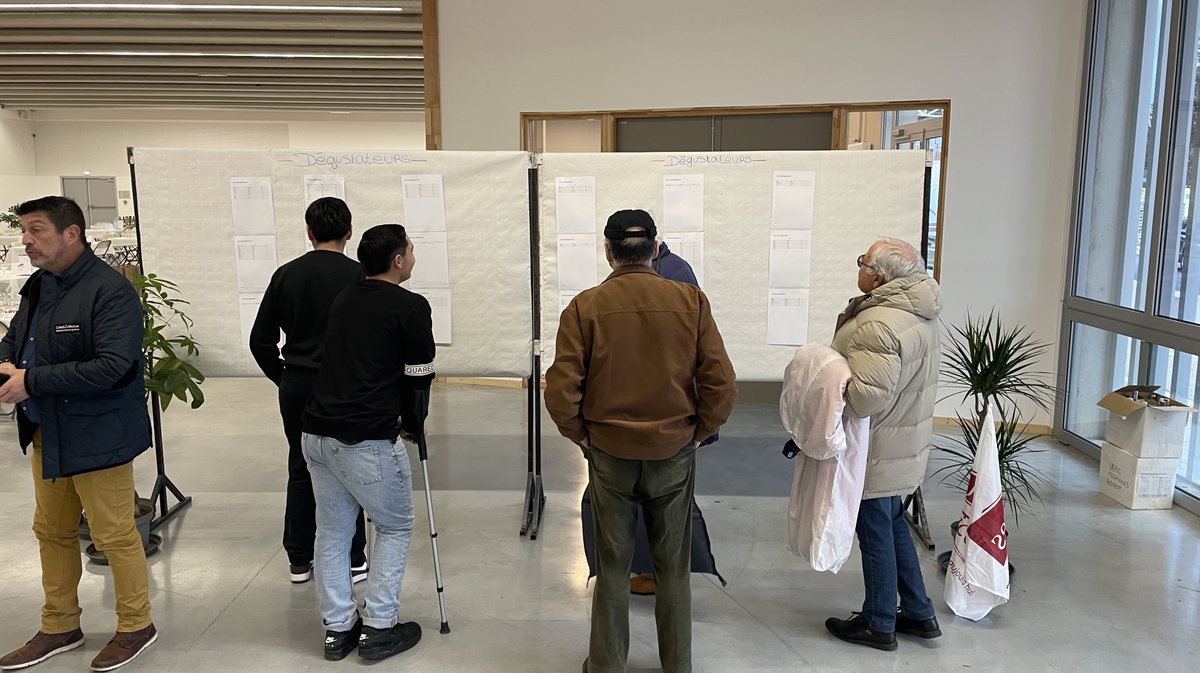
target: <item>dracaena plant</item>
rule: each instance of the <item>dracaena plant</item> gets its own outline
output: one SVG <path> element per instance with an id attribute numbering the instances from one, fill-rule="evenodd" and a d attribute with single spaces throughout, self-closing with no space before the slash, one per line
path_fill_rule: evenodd
<path id="1" fill-rule="evenodd" d="M 958 397 L 962 403 L 971 405 L 972 415 L 957 417 L 958 435 L 937 446 L 946 464 L 934 473 L 942 475 L 942 482 L 964 491 L 974 463 L 977 444 L 989 401 L 999 421 L 996 431 L 1002 488 L 1005 502 L 1017 524 L 1020 512 L 1029 512 L 1042 503 L 1039 491 L 1050 482 L 1026 459 L 1040 451 L 1034 442 L 1042 435 L 1030 432 L 1030 424 L 1023 420 L 1020 406 L 1023 402 L 1045 412 L 1051 412 L 1057 392 L 1047 381 L 1051 376 L 1039 368 L 1040 359 L 1049 352 L 1050 345 L 1037 339 L 1025 325 L 1008 325 L 993 312 L 984 317 L 968 315 L 963 326 L 950 326 L 943 352 L 942 377 L 951 391 L 945 399 Z"/>
<path id="2" fill-rule="evenodd" d="M 145 381 L 147 393 L 157 393 L 161 408 L 165 411 L 173 399 L 190 403 L 191 408 L 198 408 L 204 403 L 204 396 L 200 386 L 206 377 L 185 358 L 195 358 L 199 353 L 199 345 L 190 333 L 194 322 L 183 310 L 189 303 L 179 296 L 180 292 L 176 284 L 152 273 L 147 275 L 135 274 L 132 281 L 141 298 L 144 321 L 143 349 L 145 369 Z"/>
<path id="3" fill-rule="evenodd" d="M 1050 484 L 1046 477 L 1025 459 L 1042 451 L 1034 442 L 1042 435 L 1029 432 L 1029 424 L 1023 421 L 1018 409 L 1007 410 L 1002 406 L 997 406 L 999 420 L 996 430 L 1001 486 L 1007 513 L 1011 513 L 1014 526 L 1019 524 L 1019 513 L 1032 511 L 1037 507 L 1043 507 L 1040 489 Z M 974 463 L 978 440 L 982 429 L 980 419 L 958 415 L 957 422 L 960 436 L 948 438 L 947 442 L 938 447 L 944 455 L 945 464 L 933 473 L 942 477 L 942 483 L 948 483 L 960 491 L 964 491 Z"/>
<path id="4" fill-rule="evenodd" d="M 2 223 L 4 227 L 14 229 L 19 228 L 20 220 L 19 216 L 17 214 L 17 206 L 13 205 L 4 211 L 0 211 L 0 223 Z"/>

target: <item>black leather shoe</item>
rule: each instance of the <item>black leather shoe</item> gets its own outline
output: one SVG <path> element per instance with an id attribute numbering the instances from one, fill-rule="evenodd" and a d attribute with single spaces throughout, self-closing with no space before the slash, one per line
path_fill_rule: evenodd
<path id="1" fill-rule="evenodd" d="M 896 617 L 895 632 L 901 633 L 927 639 L 931 639 L 936 638 L 942 635 L 938 622 L 936 617 L 924 620 L 920 620 L 912 619 L 898 613 Z"/>
<path id="2" fill-rule="evenodd" d="M 869 628 L 865 620 L 860 613 L 853 613 L 850 619 L 845 620 L 836 618 L 828 618 L 825 623 L 828 630 L 836 637 L 846 642 L 862 645 L 885 651 L 893 651 L 897 649 L 897 644 L 894 633 L 879 633 Z"/>
<path id="3" fill-rule="evenodd" d="M 358 645 L 359 640 L 363 625 L 361 615 L 349 631 L 340 632 L 326 630 L 324 648 L 324 659 L 332 661 L 338 661 L 347 657 Z"/>

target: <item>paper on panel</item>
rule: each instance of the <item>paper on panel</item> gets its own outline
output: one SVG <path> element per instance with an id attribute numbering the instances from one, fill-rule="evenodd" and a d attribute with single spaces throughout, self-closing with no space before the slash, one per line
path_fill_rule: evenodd
<path id="1" fill-rule="evenodd" d="M 815 171 L 775 171 L 773 178 L 772 207 L 772 229 L 813 229 L 813 207 L 815 183 Z"/>
<path id="2" fill-rule="evenodd" d="M 256 293 L 238 293 L 241 334 L 241 343 L 243 348 L 248 350 L 250 336 L 263 296 L 262 292 Z"/>
<path id="3" fill-rule="evenodd" d="M 234 238 L 236 267 L 239 293 L 261 293 L 265 291 L 277 266 L 276 243 L 274 236 L 242 236 Z"/>
<path id="4" fill-rule="evenodd" d="M 806 288 L 811 286 L 811 230 L 778 230 L 771 232 L 770 267 L 770 288 Z"/>
<path id="5" fill-rule="evenodd" d="M 437 345 L 450 346 L 451 342 L 452 327 L 451 292 L 450 288 L 430 288 L 413 285 L 410 290 L 425 297 L 431 306 L 434 340 Z"/>
<path id="6" fill-rule="evenodd" d="M 565 311 L 568 306 L 578 293 L 577 291 L 560 291 L 558 295 L 559 297 L 559 315 L 561 316 L 562 312 Z"/>
<path id="7" fill-rule="evenodd" d="M 271 177 L 235 177 L 230 179 L 232 213 L 235 236 L 258 235 L 275 235 L 276 227 L 273 206 L 272 183 Z"/>
<path id="8" fill-rule="evenodd" d="M 408 235 L 413 243 L 413 250 L 416 260 L 411 278 L 412 284 L 426 287 L 449 287 L 450 281 L 448 266 L 448 252 L 447 235 L 445 231 L 408 231 Z"/>
<path id="9" fill-rule="evenodd" d="M 406 231 L 446 231 L 443 183 L 442 174 L 428 174 L 426 175 L 406 175 L 401 178 L 402 184 Z"/>
<path id="10" fill-rule="evenodd" d="M 595 286 L 598 281 L 597 249 L 596 234 L 559 234 L 557 238 L 558 280 L 558 289 L 579 291 Z"/>
<path id="11" fill-rule="evenodd" d="M 595 176 L 579 176 L 577 177 L 557 177 L 555 181 L 556 195 L 555 209 L 557 230 L 559 234 L 582 233 L 596 234 L 596 211 Z"/>
<path id="12" fill-rule="evenodd" d="M 768 310 L 767 321 L 768 345 L 801 345 L 807 342 L 809 297 L 809 289 L 769 289 L 768 294 Z"/>
<path id="13" fill-rule="evenodd" d="M 660 225 L 660 231 L 680 232 L 685 231 L 704 231 L 704 174 L 688 174 L 686 175 L 668 175 L 663 177 L 663 221 Z"/>
<path id="14" fill-rule="evenodd" d="M 333 197 L 345 201 L 345 175 L 304 175 L 305 203 L 305 208 L 318 198 Z"/>

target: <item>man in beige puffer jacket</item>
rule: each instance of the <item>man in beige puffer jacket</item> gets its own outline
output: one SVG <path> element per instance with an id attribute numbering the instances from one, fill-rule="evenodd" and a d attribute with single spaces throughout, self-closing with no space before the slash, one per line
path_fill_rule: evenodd
<path id="1" fill-rule="evenodd" d="M 896 239 L 880 239 L 858 258 L 858 288 L 866 294 L 852 299 L 838 320 L 832 347 L 848 359 L 852 376 L 845 395 L 852 414 L 871 420 L 864 494 L 856 526 L 862 558 L 866 596 L 861 612 L 848 619 L 829 618 L 825 624 L 832 634 L 845 641 L 890 651 L 896 649 L 896 631 L 928 639 L 941 636 L 932 603 L 926 592 L 917 555 L 903 515 L 901 496 L 911 493 L 923 482 L 927 462 L 940 359 L 937 317 L 942 309 L 939 285 L 925 272 L 922 258 L 910 244 Z M 897 613 L 897 593 L 900 598 L 900 609 Z"/>

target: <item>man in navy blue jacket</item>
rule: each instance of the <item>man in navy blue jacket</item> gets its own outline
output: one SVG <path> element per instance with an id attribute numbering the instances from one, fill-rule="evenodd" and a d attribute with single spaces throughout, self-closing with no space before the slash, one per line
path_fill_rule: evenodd
<path id="1" fill-rule="evenodd" d="M 695 286 L 699 286 L 697 279 L 689 263 L 678 255 L 670 251 L 665 241 L 659 241 L 656 255 L 651 262 L 652 269 L 661 276 L 669 280 L 686 283 Z"/>
<path id="2" fill-rule="evenodd" d="M 24 646 L 0 658 L 0 669 L 24 668 L 84 644 L 77 590 L 82 571 L 77 532 L 81 512 L 87 510 L 93 542 L 106 554 L 112 569 L 118 620 L 116 634 L 92 662 L 92 670 L 109 671 L 127 663 L 156 641 L 157 632 L 151 620 L 146 560 L 136 525 L 132 460 L 150 446 L 150 431 L 145 399 L 141 344 L 144 327 L 140 301 L 131 283 L 93 254 L 84 238 L 85 219 L 77 203 L 64 197 L 49 196 L 18 205 L 23 246 L 33 265 L 39 268 L 21 290 L 21 303 L 10 330 L 0 342 L 0 402 L 16 404 L 20 443 L 31 455 L 36 506 L 33 529 L 39 542 L 45 598 L 39 632 Z"/>

